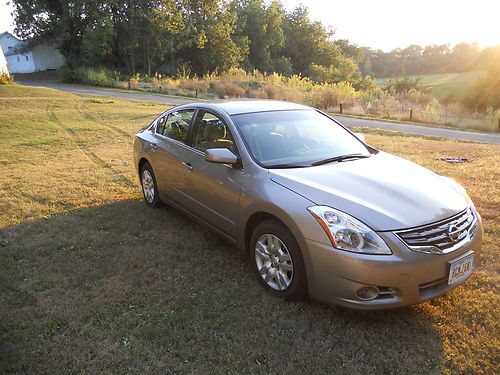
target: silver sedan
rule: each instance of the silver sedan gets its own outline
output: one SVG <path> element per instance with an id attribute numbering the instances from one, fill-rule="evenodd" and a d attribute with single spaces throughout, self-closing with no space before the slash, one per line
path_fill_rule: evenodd
<path id="1" fill-rule="evenodd" d="M 353 133 L 329 116 L 313 108 L 287 102 L 255 100 L 188 104 L 168 110 L 135 135 L 134 158 L 146 203 L 153 208 L 165 202 L 188 214 L 206 225 L 247 253 L 261 285 L 274 295 L 287 299 L 313 298 L 317 300 L 363 309 L 389 308 L 414 304 L 442 295 L 465 281 L 476 270 L 482 239 L 481 218 L 464 189 L 457 183 L 413 163 L 378 150 L 365 143 L 361 135 Z"/>

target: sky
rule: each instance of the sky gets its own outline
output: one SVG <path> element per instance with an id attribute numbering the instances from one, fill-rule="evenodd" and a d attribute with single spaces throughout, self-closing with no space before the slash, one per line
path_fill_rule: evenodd
<path id="1" fill-rule="evenodd" d="M 301 3 L 308 7 L 312 19 L 321 21 L 325 26 L 331 26 L 335 31 L 335 37 L 349 40 L 358 45 L 389 51 L 395 48 L 403 48 L 411 44 L 427 45 L 466 42 L 477 42 L 483 47 L 491 45 L 500 44 L 500 0 L 416 0 L 411 1 L 401 0 L 281 0 L 286 9 L 291 10 Z M 11 16 L 12 6 L 7 5 L 8 0 L 0 0 L 0 33 L 4 31 L 14 31 L 13 20 Z"/>

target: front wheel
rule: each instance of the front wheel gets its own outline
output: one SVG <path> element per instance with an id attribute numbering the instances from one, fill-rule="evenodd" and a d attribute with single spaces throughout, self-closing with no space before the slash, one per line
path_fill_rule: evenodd
<path id="1" fill-rule="evenodd" d="M 156 207 L 160 206 L 160 202 L 156 180 L 155 175 L 151 166 L 149 163 L 145 163 L 141 168 L 140 177 L 143 194 L 147 205 L 151 207 Z"/>
<path id="2" fill-rule="evenodd" d="M 267 220 L 257 226 L 252 235 L 250 243 L 250 257 L 260 283 L 266 289 L 275 295 L 288 300 L 303 299 L 307 293 L 307 285 L 305 267 L 300 249 L 295 239 L 291 233 L 284 225 L 277 221 L 273 220 Z"/>

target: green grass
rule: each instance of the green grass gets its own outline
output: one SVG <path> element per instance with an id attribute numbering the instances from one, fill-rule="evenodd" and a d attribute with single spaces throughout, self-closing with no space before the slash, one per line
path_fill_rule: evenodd
<path id="1" fill-rule="evenodd" d="M 211 232 L 171 208 L 149 209 L 142 201 L 139 185 L 132 163 L 131 146 L 134 132 L 166 108 L 160 105 L 114 100 L 110 103 L 47 89 L 12 86 L 0 87 L 0 345 L 0 373 L 30 374 L 165 374 L 374 373 L 495 373 L 499 364 L 497 272 L 500 233 L 498 180 L 500 172 L 497 146 L 409 137 L 376 131 L 367 133 L 367 140 L 376 147 L 408 158 L 460 181 L 468 189 L 484 219 L 486 231 L 480 270 L 465 284 L 444 297 L 411 308 L 380 312 L 357 312 L 310 302 L 285 302 L 271 296 L 258 285 L 243 255 Z M 445 156 L 471 157 L 472 163 L 452 165 L 435 159 Z"/>
<path id="2" fill-rule="evenodd" d="M 410 78 L 415 78 L 419 79 L 419 86 L 430 91 L 436 98 L 440 99 L 452 96 L 459 97 L 470 92 L 470 90 L 479 78 L 482 78 L 486 76 L 486 70 L 479 70 L 481 71 L 476 71 L 460 73 L 439 74 L 417 75 L 411 75 Z M 392 78 L 380 78 L 375 80 L 378 86 L 383 87 Z"/>

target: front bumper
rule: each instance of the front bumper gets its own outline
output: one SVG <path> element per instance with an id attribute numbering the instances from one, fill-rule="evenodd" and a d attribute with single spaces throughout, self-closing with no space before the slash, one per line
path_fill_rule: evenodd
<path id="1" fill-rule="evenodd" d="M 358 309 L 382 309 L 400 307 L 420 303 L 444 294 L 466 281 L 448 285 L 448 278 L 450 263 L 467 255 L 474 253 L 473 271 L 477 268 L 479 261 L 479 252 L 482 242 L 482 225 L 480 217 L 478 223 L 478 229 L 471 241 L 452 252 L 445 254 L 430 254 L 420 253 L 410 250 L 402 240 L 391 232 L 379 233 L 392 250 L 393 255 L 371 255 L 352 253 L 336 249 L 329 245 L 311 240 L 306 240 L 310 261 L 308 275 L 309 294 L 313 299 Z M 382 292 L 377 298 L 367 301 L 360 299 L 357 294 L 358 289 L 366 286 L 375 286 Z"/>

